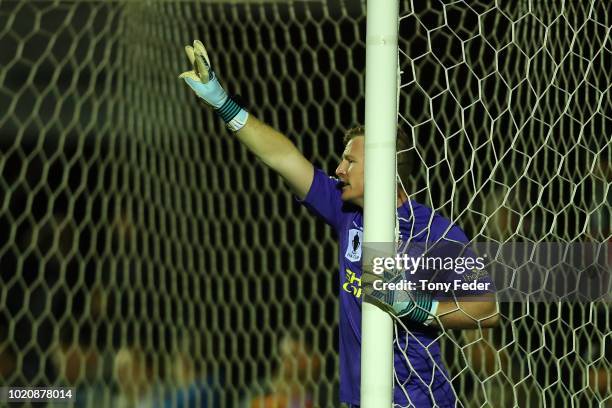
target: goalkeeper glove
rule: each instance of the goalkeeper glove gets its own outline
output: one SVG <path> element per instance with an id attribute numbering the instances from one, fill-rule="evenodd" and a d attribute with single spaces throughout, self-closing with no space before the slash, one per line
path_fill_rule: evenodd
<path id="1" fill-rule="evenodd" d="M 196 39 L 193 46 L 186 46 L 185 50 L 188 57 L 193 66 L 193 70 L 182 73 L 179 77 L 185 81 L 195 93 L 209 105 L 213 107 L 218 115 L 225 121 L 226 125 L 230 130 L 235 132 L 241 129 L 245 125 L 248 118 L 248 112 L 234 101 L 226 92 L 220 84 L 214 72 L 211 68 L 210 60 L 205 48 L 201 42 Z"/>
<path id="2" fill-rule="evenodd" d="M 396 290 L 377 290 L 372 288 L 371 292 L 366 295 L 366 299 L 389 313 L 401 319 L 406 319 L 412 322 L 428 325 L 434 320 L 438 306 L 438 302 L 429 293 L 420 291 Z M 397 280 L 397 276 L 396 279 L 391 279 L 391 283 Z"/>

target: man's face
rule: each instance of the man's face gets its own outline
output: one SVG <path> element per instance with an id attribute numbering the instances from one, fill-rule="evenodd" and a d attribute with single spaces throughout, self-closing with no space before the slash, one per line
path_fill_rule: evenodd
<path id="1" fill-rule="evenodd" d="M 349 202 L 363 207 L 364 191 L 364 136 L 358 136 L 351 139 L 346 146 L 340 163 L 336 170 L 336 174 L 342 183 L 342 193 L 341 197 L 343 201 Z"/>

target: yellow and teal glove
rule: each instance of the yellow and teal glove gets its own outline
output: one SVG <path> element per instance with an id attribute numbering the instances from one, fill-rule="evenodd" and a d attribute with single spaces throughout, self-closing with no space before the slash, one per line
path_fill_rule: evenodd
<path id="1" fill-rule="evenodd" d="M 179 78 L 183 79 L 196 94 L 200 98 L 214 109 L 217 114 L 223 119 L 229 129 L 234 132 L 238 131 L 246 124 L 248 117 L 248 112 L 232 99 L 228 95 L 219 82 L 214 72 L 211 67 L 210 60 L 204 46 L 200 41 L 195 40 L 193 46 L 186 46 L 185 51 L 189 60 L 193 66 L 193 70 L 182 73 Z"/>
<path id="2" fill-rule="evenodd" d="M 438 306 L 438 301 L 433 298 L 431 294 L 423 291 L 395 290 L 377 290 L 372 288 L 365 292 L 366 300 L 398 318 L 425 325 L 429 325 L 435 318 Z M 384 280 L 389 283 L 398 283 L 402 278 L 403 274 L 398 274 L 393 278 Z"/>

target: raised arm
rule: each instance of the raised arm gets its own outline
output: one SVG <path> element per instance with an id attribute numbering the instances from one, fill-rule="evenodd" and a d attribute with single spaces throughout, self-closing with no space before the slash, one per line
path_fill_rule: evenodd
<path id="1" fill-rule="evenodd" d="M 238 139 L 263 162 L 278 173 L 288 183 L 292 190 L 300 199 L 304 199 L 310 189 L 314 174 L 314 167 L 301 153 L 291 141 L 287 137 L 250 114 L 244 127 L 236 132 Z"/>
<path id="2" fill-rule="evenodd" d="M 210 65 L 210 61 L 204 46 L 201 42 L 195 41 L 193 47 L 187 46 L 185 50 L 188 57 L 193 66 L 193 70 L 185 72 L 180 76 L 201 99 L 213 108 L 218 115 L 224 120 L 228 128 L 235 133 L 239 140 L 265 164 L 271 168 L 284 178 L 296 195 L 301 199 L 305 198 L 310 188 L 313 179 L 314 171 L 313 166 L 287 137 L 256 118 L 230 98 L 219 82 Z"/>

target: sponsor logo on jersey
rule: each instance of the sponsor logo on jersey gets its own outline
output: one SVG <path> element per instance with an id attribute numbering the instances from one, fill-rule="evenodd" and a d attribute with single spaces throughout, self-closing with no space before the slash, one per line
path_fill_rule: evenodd
<path id="1" fill-rule="evenodd" d="M 346 292 L 353 295 L 354 297 L 359 298 L 361 297 L 361 280 L 354 272 L 347 268 L 345 271 L 345 281 L 342 286 L 342 289 Z"/>

